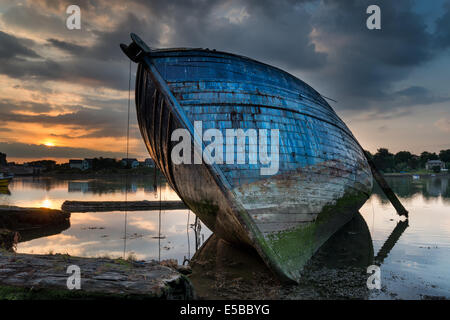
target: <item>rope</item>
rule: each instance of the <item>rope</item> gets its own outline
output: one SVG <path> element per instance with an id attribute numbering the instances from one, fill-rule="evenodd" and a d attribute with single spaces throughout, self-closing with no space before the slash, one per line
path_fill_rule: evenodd
<path id="1" fill-rule="evenodd" d="M 127 170 L 128 169 L 129 147 L 129 136 L 130 118 L 130 114 L 131 86 L 131 61 L 130 59 L 129 66 L 129 70 L 128 93 L 128 99 L 127 122 L 127 127 L 126 150 L 126 164 Z M 127 219 L 128 197 L 128 174 L 129 174 L 128 170 L 126 172 L 125 179 L 125 205 L 124 228 L 124 240 L 123 259 L 125 259 L 126 251 L 127 228 Z"/>
<path id="2" fill-rule="evenodd" d="M 158 257 L 159 263 L 161 260 L 161 213 L 162 209 L 161 194 L 161 183 L 159 183 L 159 216 L 158 233 Z"/>
<path id="3" fill-rule="evenodd" d="M 375 213 L 373 201 L 374 201 L 374 197 L 373 194 L 371 199 L 372 213 L 372 237 L 374 237 L 374 233 L 375 221 Z"/>
<path id="4" fill-rule="evenodd" d="M 187 231 L 188 248 L 188 257 L 187 259 L 190 259 L 190 242 L 189 231 L 190 215 L 190 210 L 188 210 L 187 225 L 186 231 Z M 183 260 L 183 264 L 184 266 L 184 262 Z M 186 260 L 186 258 L 184 259 Z"/>

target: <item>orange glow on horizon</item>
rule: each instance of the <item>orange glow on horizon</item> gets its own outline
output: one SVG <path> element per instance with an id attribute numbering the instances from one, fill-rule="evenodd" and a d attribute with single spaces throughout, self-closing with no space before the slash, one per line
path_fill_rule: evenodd
<path id="1" fill-rule="evenodd" d="M 52 208 L 53 203 L 52 202 L 50 199 L 45 199 L 41 202 L 40 206 L 46 208 Z"/>

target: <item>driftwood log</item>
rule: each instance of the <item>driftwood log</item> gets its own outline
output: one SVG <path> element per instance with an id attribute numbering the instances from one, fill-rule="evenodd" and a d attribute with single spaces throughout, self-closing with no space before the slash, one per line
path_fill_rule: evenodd
<path id="1" fill-rule="evenodd" d="M 186 209 L 186 205 L 181 201 L 147 201 L 142 201 L 71 201 L 66 201 L 62 204 L 61 209 L 67 212 L 94 212 L 117 211 L 142 211 L 157 210 L 161 209 L 165 210 Z"/>
<path id="2" fill-rule="evenodd" d="M 41 208 L 27 208 L 12 206 L 0 206 L 0 228 L 18 231 L 27 230 L 56 225 L 60 225 L 69 223 L 70 217 L 70 213 L 55 209 Z"/>

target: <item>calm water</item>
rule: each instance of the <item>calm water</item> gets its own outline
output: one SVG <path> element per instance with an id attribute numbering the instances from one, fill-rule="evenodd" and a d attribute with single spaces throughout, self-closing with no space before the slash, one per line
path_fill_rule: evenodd
<path id="1" fill-rule="evenodd" d="M 90 257 L 107 256 L 114 258 L 132 255 L 139 259 L 145 260 L 152 259 L 177 259 L 181 265 L 185 258 L 189 259 L 195 253 L 196 241 L 194 229 L 195 215 L 188 210 L 163 210 L 157 211 L 111 212 L 71 213 L 70 228 L 58 234 L 19 243 L 17 247 L 17 252 L 24 253 L 67 253 L 71 255 Z M 0 194 L 0 204 L 15 205 L 25 207 L 43 207 L 59 209 L 65 200 L 101 201 L 103 200 L 125 201 L 125 177 L 120 177 L 70 180 L 44 177 L 15 177 L 9 186 L 10 194 Z M 143 200 L 172 200 L 180 199 L 164 182 L 158 182 L 158 191 L 154 189 L 153 176 L 147 177 L 129 177 L 129 184 L 127 192 L 128 201 Z M 197 247 L 212 233 L 202 225 L 197 240 Z"/>
<path id="2" fill-rule="evenodd" d="M 360 211 L 370 234 L 368 246 L 373 247 L 374 256 L 382 260 L 381 269 L 383 290 L 371 290 L 367 298 L 376 299 L 417 299 L 429 296 L 437 296 L 450 298 L 450 190 L 449 181 L 448 177 L 431 177 L 414 180 L 410 177 L 389 178 L 388 181 L 410 214 L 407 228 L 402 232 L 396 227 L 400 220 L 395 211 L 376 186 L 373 194 Z M 185 258 L 190 259 L 196 251 L 196 238 L 193 227 L 195 216 L 188 210 L 161 211 L 117 212 L 72 213 L 69 228 L 57 234 L 39 238 L 18 244 L 17 251 L 23 253 L 66 253 L 73 255 L 92 257 L 99 256 L 122 257 L 132 254 L 139 259 L 177 259 L 181 265 Z M 10 194 L 0 194 L 0 204 L 40 207 L 59 208 L 65 200 L 125 200 L 125 178 L 72 179 L 16 177 L 9 186 Z M 152 177 L 133 177 L 127 191 L 128 200 L 174 200 L 179 198 L 164 182 L 158 190 L 154 190 Z M 197 246 L 204 242 L 212 233 L 203 225 L 198 233 Z M 395 231 L 390 241 L 386 242 L 395 228 Z"/>

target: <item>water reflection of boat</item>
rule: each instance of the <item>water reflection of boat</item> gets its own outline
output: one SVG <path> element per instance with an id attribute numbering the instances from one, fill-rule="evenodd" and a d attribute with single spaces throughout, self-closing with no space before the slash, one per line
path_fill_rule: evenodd
<path id="1" fill-rule="evenodd" d="M 313 298 L 319 295 L 325 295 L 330 298 L 336 297 L 338 291 L 345 292 L 349 296 L 355 295 L 359 298 L 364 298 L 368 295 L 366 284 L 367 277 L 366 268 L 373 263 L 374 255 L 371 236 L 366 222 L 358 212 L 353 219 L 332 236 L 316 253 L 309 261 L 303 270 L 299 285 L 295 286 L 282 286 L 277 279 L 255 252 L 234 247 L 228 244 L 213 234 L 196 253 L 191 261 L 192 272 L 191 279 L 197 292 L 201 298 L 230 298 L 234 299 L 251 298 L 261 299 L 261 297 L 272 299 L 289 298 Z M 337 283 L 333 288 L 333 283 Z"/>
<path id="2" fill-rule="evenodd" d="M 139 63 L 136 79 L 136 104 L 139 126 L 149 153 L 179 196 L 207 227 L 229 242 L 254 247 L 269 267 L 285 280 L 298 280 L 301 268 L 318 248 L 337 230 L 352 218 L 353 212 L 361 207 L 370 195 L 372 187 L 372 174 L 362 149 L 350 131 L 321 95 L 304 82 L 281 70 L 245 57 L 222 52 L 199 49 L 172 49 L 151 51 L 136 35 L 132 34 L 132 45 L 120 45 L 130 59 Z M 239 163 L 231 165 L 216 163 L 209 158 L 201 164 L 173 164 L 171 155 L 175 142 L 170 138 L 175 129 L 187 129 L 191 137 L 202 149 L 191 148 L 188 157 L 193 160 L 205 149 L 198 132 L 194 129 L 195 121 L 203 121 L 203 128 L 216 128 L 226 137 L 227 130 L 248 129 L 260 130 L 279 129 L 279 171 L 274 175 L 261 175 L 262 164 Z M 233 149 L 224 151 L 237 159 L 239 154 L 233 143 Z M 275 143 L 267 141 L 270 151 Z"/>
<path id="3" fill-rule="evenodd" d="M 13 178 L 13 175 L 6 174 L 4 173 L 0 173 L 0 187 L 7 187 L 10 182 Z"/>

